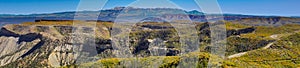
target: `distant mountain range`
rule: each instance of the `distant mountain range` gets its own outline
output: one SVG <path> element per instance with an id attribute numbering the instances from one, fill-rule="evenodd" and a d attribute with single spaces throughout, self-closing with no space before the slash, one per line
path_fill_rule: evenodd
<path id="1" fill-rule="evenodd" d="M 52 68 L 56 67 L 67 68 L 92 68 L 96 67 L 101 68 L 130 68 L 134 67 L 141 68 L 147 68 L 157 66 L 156 68 L 164 68 L 185 67 L 190 68 L 191 66 L 204 67 L 208 67 L 218 65 L 222 68 L 255 68 L 259 67 L 272 68 L 276 67 L 281 68 L 300 68 L 300 17 L 264 16 L 243 15 L 235 14 L 207 14 L 197 11 L 187 11 L 179 9 L 161 8 L 131 8 L 117 7 L 109 10 L 93 11 L 67 12 L 45 14 L 17 15 L 0 15 L 0 25 L 4 25 L 0 30 L 0 68 Z M 169 23 L 159 23 L 169 21 L 165 19 L 185 20 L 187 18 L 195 22 L 195 30 L 184 27 L 182 28 L 175 27 Z M 74 19 L 75 13 L 78 20 L 83 20 L 112 21 L 110 22 L 101 22 L 94 24 L 89 24 L 86 26 L 74 26 L 72 21 L 68 21 Z M 138 23 L 130 29 L 114 25 L 116 18 L 121 18 L 120 21 L 138 21 L 147 23 Z M 206 20 L 215 21 L 225 20 L 226 28 L 215 28 L 210 26 L 210 22 Z M 212 62 L 208 59 L 216 59 L 221 61 Z M 179 23 L 178 26 L 186 26 L 186 24 Z M 86 24 L 86 22 L 78 22 L 78 24 Z M 217 29 L 226 29 L 224 32 Z M 224 36 L 225 39 L 217 38 Z M 222 52 L 218 52 L 215 50 L 222 50 Z M 212 53 L 216 51 L 219 55 Z M 189 64 L 192 59 L 192 65 Z M 161 18 L 155 17 L 160 15 Z M 211 28 L 215 29 L 212 32 Z M 222 34 L 217 33 L 221 31 Z M 216 45 L 212 42 L 218 43 Z M 219 41 L 213 39 L 219 39 Z"/>
<path id="2" fill-rule="evenodd" d="M 125 15 L 126 15 L 126 17 L 141 17 L 144 15 L 148 15 L 144 13 L 149 13 L 151 15 L 161 15 L 162 17 L 169 18 L 183 18 L 187 16 L 193 21 L 196 22 L 205 22 L 208 20 L 214 21 L 223 20 L 229 21 L 240 20 L 247 18 L 258 19 L 271 19 L 290 18 L 300 18 L 298 17 L 291 17 L 271 16 L 257 16 L 251 15 L 231 14 L 206 14 L 202 12 L 200 12 L 196 10 L 191 11 L 187 11 L 179 9 L 167 8 L 136 8 L 128 7 L 130 8 L 120 7 L 116 7 L 116 8 L 104 10 L 96 11 L 81 11 L 77 12 L 73 11 L 67 12 L 51 13 L 47 14 L 40 14 L 20 15 L 14 15 L 4 14 L 0 15 L 0 23 L 9 24 L 19 23 L 26 22 L 33 22 L 37 20 L 74 20 L 74 18 L 75 14 L 80 15 L 75 19 L 84 20 L 97 20 L 92 18 L 98 18 L 97 21 L 114 21 L 119 14 L 121 13 Z M 148 21 L 152 21 L 154 22 L 161 21 L 160 19 L 154 18 L 147 18 L 142 20 Z M 130 20 L 134 19 L 136 18 L 130 18 Z M 223 17 L 225 19 L 222 19 L 222 15 Z M 274 22 L 271 20 L 270 20 L 270 21 Z M 136 16 L 139 15 L 141 16 Z"/>

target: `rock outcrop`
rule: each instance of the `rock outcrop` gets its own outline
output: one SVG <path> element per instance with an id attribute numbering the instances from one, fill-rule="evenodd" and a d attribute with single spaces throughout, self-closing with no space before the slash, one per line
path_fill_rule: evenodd
<path id="1" fill-rule="evenodd" d="M 54 26 L 32 25 L 24 25 L 20 24 L 18 25 L 7 25 L 2 28 L 0 32 L 0 66 L 7 67 L 30 67 L 32 66 L 37 67 L 41 66 L 46 67 L 50 66 L 53 67 L 57 67 L 74 64 L 79 57 L 80 59 L 80 53 L 84 52 L 84 50 L 79 50 L 83 48 L 82 46 L 87 45 L 87 43 L 92 43 L 88 40 L 93 39 L 94 39 L 98 36 L 105 36 L 104 34 L 110 33 L 104 29 L 108 29 L 104 27 L 100 28 L 94 28 L 97 30 L 101 30 L 101 32 L 107 32 L 105 33 L 96 33 L 94 34 L 99 34 L 101 35 L 91 35 L 87 34 L 94 31 L 88 29 L 92 29 L 95 27 L 78 27 L 58 25 L 59 26 Z M 83 30 L 86 32 L 81 35 L 77 34 L 75 34 L 71 31 L 74 29 Z M 95 56 L 97 53 L 96 46 L 94 46 L 95 49 L 91 49 L 89 50 L 93 50 Z M 74 39 L 75 37 L 81 40 L 78 40 Z M 83 47 L 86 48 L 90 48 L 88 47 Z M 97 44 L 101 44 L 103 43 L 99 43 Z M 102 38 L 105 39 L 107 38 Z"/>

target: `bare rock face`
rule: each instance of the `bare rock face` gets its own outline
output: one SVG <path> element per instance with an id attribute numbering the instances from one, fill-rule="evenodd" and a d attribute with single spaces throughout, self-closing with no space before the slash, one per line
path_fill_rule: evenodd
<path id="1" fill-rule="evenodd" d="M 43 67 L 59 67 L 63 66 L 80 64 L 98 60 L 102 58 L 107 58 L 116 57 L 116 51 L 126 50 L 124 48 L 120 47 L 116 49 L 116 46 L 112 46 L 112 40 L 110 37 L 110 33 L 111 27 L 107 26 L 95 27 L 83 26 L 61 25 L 28 25 L 16 24 L 14 25 L 7 25 L 2 28 L 0 32 L 0 67 L 17 68 L 15 67 L 27 68 L 38 67 L 36 68 Z M 149 43 L 155 43 L 155 39 L 146 38 L 144 39 L 134 39 L 131 44 L 135 44 L 139 46 L 131 46 L 125 51 L 130 51 L 139 56 L 150 56 L 149 51 L 156 54 L 157 50 L 166 52 L 162 53 L 171 56 L 176 55 L 180 53 L 178 49 L 171 47 L 170 48 L 161 46 L 157 46 L 149 47 Z M 141 28 L 146 28 L 154 30 L 161 26 L 141 26 Z M 164 33 L 165 31 L 162 31 L 158 34 L 170 34 L 171 36 L 171 31 L 167 31 Z M 160 43 L 166 43 L 170 40 L 161 40 Z M 119 42 L 117 46 L 126 45 Z M 170 29 L 173 27 L 168 27 L 166 28 Z M 176 40 L 173 41 L 177 42 Z"/>
<path id="2" fill-rule="evenodd" d="M 66 45 L 59 46 L 55 48 L 53 52 L 49 55 L 48 61 L 50 62 L 48 62 L 51 66 L 55 67 L 59 67 L 62 66 L 69 65 L 73 64 L 75 60 L 75 55 L 72 50 L 73 46 L 72 45 L 64 44 Z"/>
<path id="3" fill-rule="evenodd" d="M 1 56 L 0 60 L 1 58 L 0 62 L 0 66 L 2 66 L 15 61 L 21 59 L 20 57 L 30 50 L 32 47 L 32 45 L 36 45 L 39 42 L 41 41 L 38 39 L 31 42 L 25 42 L 17 43 L 19 38 L 9 37 L 0 37 L 0 56 Z"/>
<path id="4" fill-rule="evenodd" d="M 3 26 L 5 27 L 1 29 L 0 36 L 0 66 L 2 66 L 8 64 L 17 60 L 22 59 L 21 57 L 23 57 L 30 52 L 31 49 L 35 47 L 34 46 L 39 44 L 41 40 L 39 39 L 40 35 L 38 34 L 32 33 L 28 33 L 31 32 L 31 27 L 24 27 L 13 25 L 6 25 L 8 26 Z M 26 32 L 22 32 L 24 33 L 23 35 L 20 28 L 29 28 L 24 30 L 24 31 L 28 31 Z M 14 32 L 10 30 L 15 30 L 15 32 Z M 17 32 L 19 33 L 21 34 L 17 34 Z M 13 28 L 16 27 L 18 28 Z"/>
<path id="5" fill-rule="evenodd" d="M 75 62 L 81 62 L 77 59 L 81 59 L 82 61 L 86 61 L 80 54 L 84 53 L 85 52 L 89 52 L 96 53 L 91 55 L 96 55 L 97 53 L 96 45 L 93 46 L 95 47 L 89 46 L 85 46 L 87 45 L 91 45 L 88 43 L 95 43 L 95 40 L 94 40 L 96 36 L 107 36 L 108 32 L 108 30 L 98 29 L 100 28 L 88 27 L 84 27 L 62 26 L 36 26 L 16 25 L 6 25 L 1 29 L 0 34 L 0 67 L 57 67 L 75 64 Z M 82 33 L 84 34 L 79 35 L 75 35 L 72 31 L 74 29 L 81 29 L 86 32 Z M 91 33 L 89 32 L 93 32 L 97 29 L 96 33 Z M 82 55 L 84 56 L 88 56 L 92 54 L 90 53 L 87 55 Z M 97 35 L 89 35 L 91 34 L 99 34 Z M 108 29 L 108 28 L 103 27 L 103 28 Z M 99 33 L 97 33 L 98 30 Z"/>

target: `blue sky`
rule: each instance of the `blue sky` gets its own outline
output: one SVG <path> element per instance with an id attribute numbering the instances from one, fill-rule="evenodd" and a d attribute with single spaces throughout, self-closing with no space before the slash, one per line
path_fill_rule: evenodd
<path id="1" fill-rule="evenodd" d="M 223 13 L 248 14 L 246 15 L 267 15 L 288 16 L 300 16 L 300 9 L 297 7 L 300 7 L 299 2 L 300 4 L 300 0 L 218 0 L 218 2 Z M 69 11 L 75 11 L 80 1 L 81 0 L 0 0 L 0 14 L 26 14 L 47 13 L 60 12 Z M 186 10 L 201 10 L 193 0 L 170 0 L 179 6 Z M 105 6 L 104 5 L 104 9 L 107 9 L 112 8 L 118 6 L 126 6 L 130 4 L 136 0 L 109 0 Z M 92 0 L 88 0 L 92 2 L 94 1 Z M 152 5 L 150 4 L 144 4 L 147 5 Z"/>

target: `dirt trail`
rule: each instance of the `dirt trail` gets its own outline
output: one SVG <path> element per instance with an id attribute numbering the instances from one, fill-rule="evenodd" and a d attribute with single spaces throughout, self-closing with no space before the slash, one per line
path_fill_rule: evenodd
<path id="1" fill-rule="evenodd" d="M 254 50 L 250 50 L 250 51 L 243 52 L 231 55 L 227 57 L 229 59 L 237 57 L 240 57 L 246 54 L 251 51 L 255 51 Z M 280 37 L 278 36 L 282 34 L 274 34 L 275 35 L 271 35 L 270 38 L 277 40 L 280 40 Z M 265 50 L 263 49 L 268 49 L 269 48 L 273 45 L 275 41 L 273 42 L 272 42 L 261 48 L 261 49 Z M 291 33 L 287 33 L 284 35 L 292 35 L 294 33 L 299 33 L 300 31 L 300 30 L 296 31 L 295 31 Z M 257 50 L 256 48 L 255 50 Z"/>
<path id="2" fill-rule="evenodd" d="M 231 55 L 227 57 L 229 59 L 242 56 L 246 54 L 251 51 L 255 51 L 254 50 L 250 50 L 250 51 L 243 52 Z M 275 42 L 272 42 L 268 44 L 265 46 L 261 48 L 263 49 L 267 49 L 271 47 L 274 43 Z"/>
<path id="3" fill-rule="evenodd" d="M 242 56 L 246 54 L 251 51 L 255 51 L 254 50 L 250 50 L 250 51 L 243 52 L 231 55 L 227 57 L 229 59 Z M 267 49 L 271 47 L 274 43 L 275 42 L 272 42 L 268 44 L 265 46 L 261 48 L 263 49 Z M 279 39 L 278 35 L 276 33 L 275 35 L 271 35 L 270 38 L 275 39 Z"/>
<path id="4" fill-rule="evenodd" d="M 227 57 L 229 59 L 242 56 L 248 53 L 249 52 L 241 52 L 243 53 L 239 53 L 231 55 Z"/>

